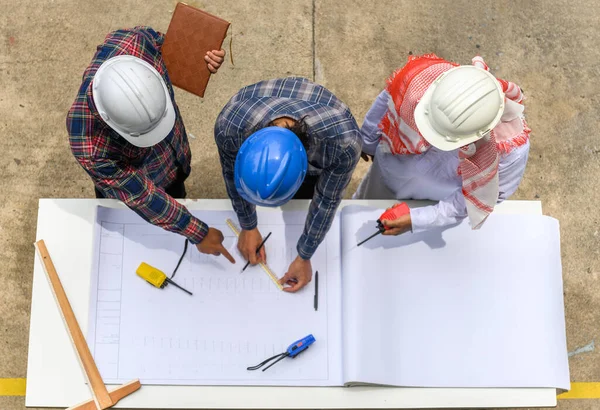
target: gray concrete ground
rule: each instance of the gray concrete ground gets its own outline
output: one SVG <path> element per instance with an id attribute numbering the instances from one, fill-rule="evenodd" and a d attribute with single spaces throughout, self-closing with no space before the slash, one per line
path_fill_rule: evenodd
<path id="1" fill-rule="evenodd" d="M 204 100 L 178 90 L 177 97 L 188 131 L 199 138 L 192 141 L 193 171 L 188 190 L 191 198 L 226 198 L 212 133 L 213 120 L 224 103 L 240 87 L 262 79 L 294 74 L 316 79 L 342 98 L 352 109 L 359 123 L 389 74 L 405 63 L 407 55 L 431 52 L 460 63 L 469 63 L 473 56 L 481 53 L 496 75 L 519 83 L 527 94 L 526 111 L 532 134 L 532 150 L 524 180 L 513 199 L 541 199 L 546 214 L 560 219 L 568 341 L 570 352 L 597 339 L 600 331 L 600 257 L 600 217 L 595 207 L 600 200 L 600 154 L 599 123 L 600 31 L 600 13 L 595 0 L 466 1 L 424 0 L 419 1 L 331 0 L 262 1 L 208 0 L 187 2 L 232 21 L 234 66 L 228 62 L 211 81 Z M 26 377 L 27 349 L 32 271 L 38 197 L 84 198 L 93 196 L 92 184 L 69 152 L 64 122 L 66 113 L 76 93 L 82 73 L 105 34 L 114 29 L 142 24 L 166 31 L 176 1 L 113 0 L 98 2 L 55 0 L 31 3 L 0 0 L 0 164 L 0 260 L 4 268 L 0 278 L 0 378 Z M 592 351 L 570 357 L 571 381 L 600 381 L 600 352 Z M 559 409 L 600 409 L 600 400 L 561 400 Z M 24 409 L 24 397 L 0 397 L 0 409 Z M 368 166 L 361 162 L 346 196 L 351 195 Z"/>

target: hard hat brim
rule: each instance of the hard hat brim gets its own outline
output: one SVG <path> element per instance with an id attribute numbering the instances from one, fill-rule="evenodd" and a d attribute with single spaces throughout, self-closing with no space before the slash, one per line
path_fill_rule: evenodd
<path id="1" fill-rule="evenodd" d="M 150 147 L 159 143 L 169 135 L 175 124 L 176 116 L 173 104 L 168 93 L 167 94 L 167 101 L 166 114 L 152 130 L 137 137 L 133 137 L 127 133 L 122 132 L 113 128 L 115 131 L 130 143 L 135 146 L 143 148 Z"/>

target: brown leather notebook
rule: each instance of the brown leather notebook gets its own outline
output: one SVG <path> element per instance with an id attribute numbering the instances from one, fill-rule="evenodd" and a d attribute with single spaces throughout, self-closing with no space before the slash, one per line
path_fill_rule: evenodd
<path id="1" fill-rule="evenodd" d="M 201 97 L 203 96 L 211 74 L 204 58 L 206 51 L 219 50 L 226 36 L 230 23 L 222 19 L 181 2 L 176 5 L 162 48 L 162 53 L 171 82 L 176 86 Z"/>

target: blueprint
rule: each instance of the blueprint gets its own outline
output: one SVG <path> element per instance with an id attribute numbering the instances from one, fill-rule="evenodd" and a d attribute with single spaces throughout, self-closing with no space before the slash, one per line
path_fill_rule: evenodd
<path id="1" fill-rule="evenodd" d="M 95 255 L 93 264 L 88 342 L 105 382 L 121 383 L 137 377 L 144 384 L 197 385 L 342 385 L 341 342 L 341 286 L 339 254 L 339 223 L 337 218 L 331 232 L 312 259 L 313 270 L 319 270 L 319 310 L 313 308 L 314 281 L 295 294 L 280 291 L 259 266 L 250 266 L 242 273 L 245 262 L 237 250 L 237 238 L 225 222 L 228 217 L 237 222 L 234 212 L 227 211 L 199 211 L 194 214 L 212 227 L 221 230 L 225 237 L 224 244 L 238 262 L 233 266 L 223 257 L 202 254 L 191 244 L 173 280 L 194 294 L 191 296 L 171 285 L 158 290 L 134 273 L 140 263 L 145 262 L 171 275 L 183 251 L 185 239 L 146 222 L 131 210 L 99 207 L 96 222 Z M 259 228 L 263 236 L 273 233 L 265 245 L 270 268 L 281 278 L 296 255 L 296 243 L 303 230 L 306 212 L 281 212 L 276 210 L 259 213 Z M 312 333 L 317 342 L 295 359 L 285 359 L 265 372 L 245 369 L 287 349 L 287 345 Z"/>
<path id="2" fill-rule="evenodd" d="M 191 244 L 173 280 L 193 293 L 192 297 L 171 284 L 161 290 L 148 284 L 134 273 L 142 261 L 171 275 L 184 249 L 184 238 L 147 223 L 129 209 L 98 208 L 92 279 L 88 342 L 105 382 L 118 384 L 138 377 L 142 384 L 336 386 L 363 384 L 425 387 L 570 387 L 563 306 L 559 224 L 553 217 L 524 215 L 491 215 L 481 229 L 473 231 L 466 220 L 458 224 L 421 233 L 396 236 L 378 235 L 358 248 L 357 243 L 373 233 L 382 210 L 357 206 L 344 207 L 311 260 L 313 271 L 319 271 L 319 310 L 313 310 L 314 280 L 295 295 L 281 291 L 259 265 L 241 272 L 245 262 L 236 249 L 237 239 L 225 220 L 238 221 L 232 211 L 199 211 L 194 214 L 225 235 L 225 245 L 238 262 L 234 266 L 224 258 L 201 254 Z M 272 233 L 266 244 L 268 266 L 280 278 L 297 254 L 295 246 L 304 228 L 306 212 L 274 210 L 258 212 L 258 226 L 263 236 Z M 289 344 L 312 333 L 317 342 L 295 359 L 285 359 L 265 372 L 245 369 L 285 350 Z"/>

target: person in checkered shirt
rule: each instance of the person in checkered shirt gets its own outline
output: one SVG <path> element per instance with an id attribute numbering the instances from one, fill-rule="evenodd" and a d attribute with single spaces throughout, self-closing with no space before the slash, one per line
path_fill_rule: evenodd
<path id="1" fill-rule="evenodd" d="M 338 207 L 361 155 L 362 143 L 359 128 L 348 106 L 326 88 L 303 77 L 288 77 L 262 81 L 242 88 L 227 103 L 217 118 L 214 132 L 227 191 L 242 229 L 238 242 L 238 249 L 243 257 L 252 264 L 267 260 L 265 247 L 258 248 L 263 239 L 258 227 L 257 206 L 280 206 L 292 199 L 312 199 L 303 231 L 296 245 L 297 254 L 280 280 L 286 292 L 297 292 L 312 280 L 311 259 L 332 225 Z"/>
<path id="2" fill-rule="evenodd" d="M 147 221 L 166 230 L 183 235 L 203 253 L 224 256 L 232 263 L 236 263 L 223 245 L 223 234 L 195 217 L 173 198 L 185 198 L 186 194 L 184 182 L 190 173 L 191 153 L 185 128 L 174 95 L 173 89 L 161 53 L 164 35 L 149 27 L 140 26 L 109 33 L 84 72 L 81 86 L 67 116 L 66 122 L 71 150 L 75 158 L 92 179 L 97 197 L 119 199 Z M 210 71 L 216 73 L 224 59 L 225 53 L 222 49 L 207 52 L 205 59 Z"/>

